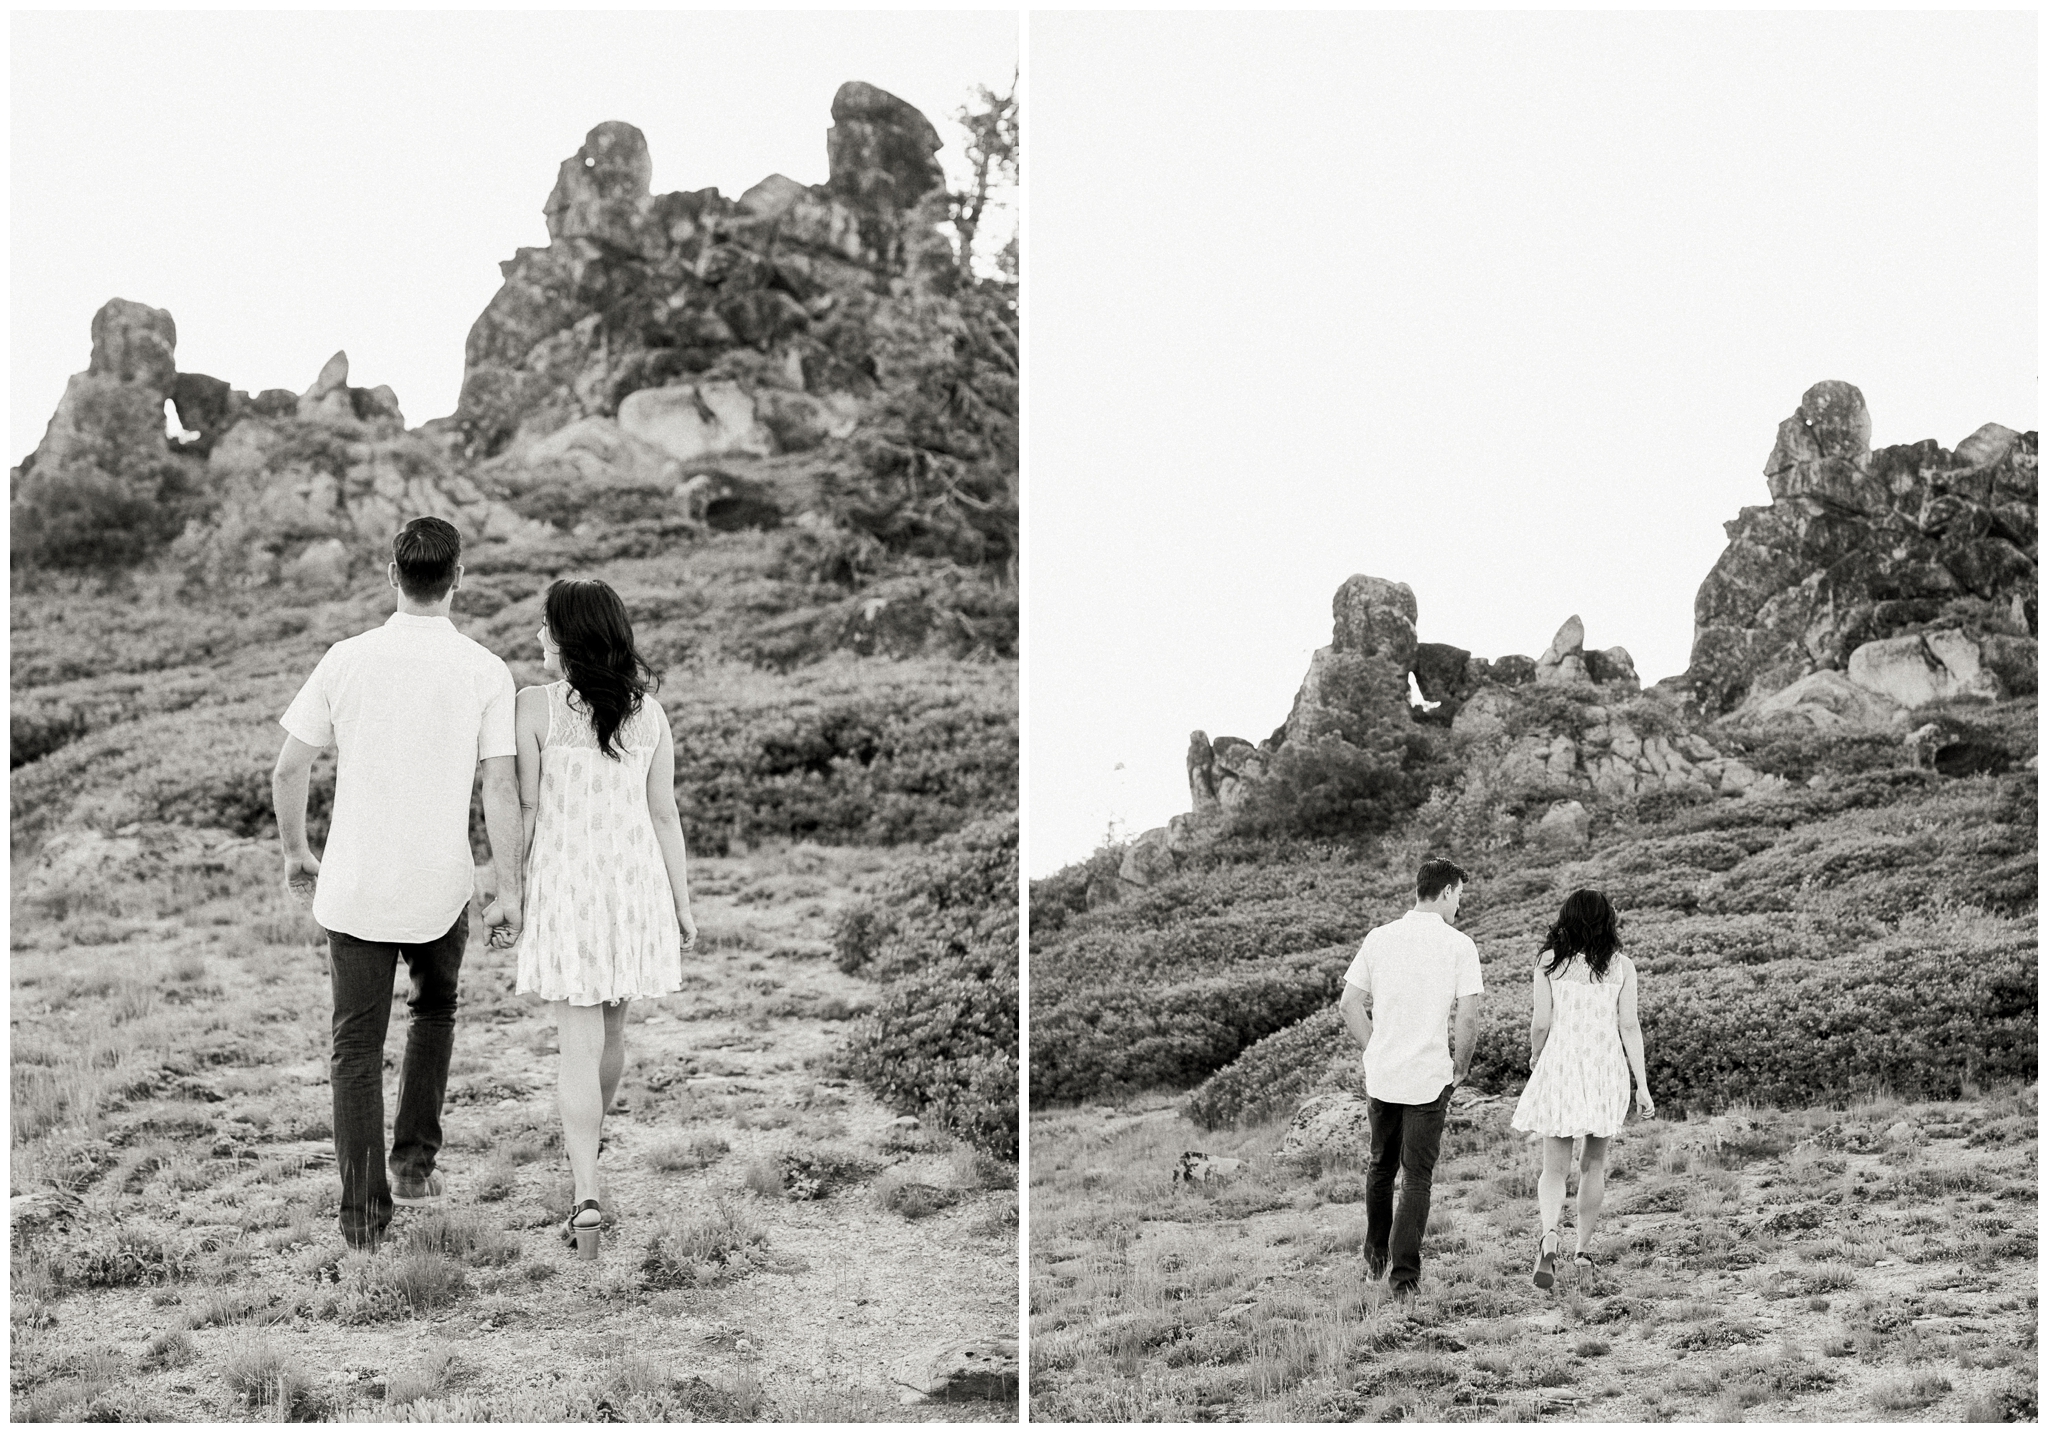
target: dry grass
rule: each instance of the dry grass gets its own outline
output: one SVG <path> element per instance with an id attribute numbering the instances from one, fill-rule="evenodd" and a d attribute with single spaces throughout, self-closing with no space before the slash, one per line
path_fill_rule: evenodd
<path id="1" fill-rule="evenodd" d="M 566 1256 L 554 1226 L 566 1211 L 567 1164 L 552 1100 L 553 1034 L 543 1011 L 518 999 L 476 942 L 466 963 L 453 1088 L 517 1085 L 534 1093 L 449 1104 L 443 1119 L 450 1204 L 438 1210 L 401 1209 L 375 1255 L 345 1253 L 336 1228 L 324 951 L 307 942 L 303 913 L 266 887 L 198 897 L 139 882 L 122 887 L 118 911 L 87 890 L 56 919 L 17 903 L 14 931 L 11 1191 L 20 1197 L 10 1271 L 14 1419 L 123 1421 L 751 1419 L 812 1411 L 831 1422 L 886 1419 L 903 1413 L 878 1369 L 837 1362 L 828 1381 L 813 1376 L 841 1268 L 857 1269 L 892 1301 L 922 1299 L 898 1279 L 906 1256 L 864 1248 L 865 1228 L 902 1229 L 864 1198 L 791 1203 L 780 1156 L 794 1147 L 797 1174 L 857 1184 L 890 1158 L 891 1115 L 860 1088 L 824 1079 L 824 1057 L 845 1027 L 765 1012 L 776 997 L 748 992 L 740 961 L 696 970 L 689 991 L 639 1011 L 630 1034 L 626 1112 L 607 1127 L 606 1210 L 617 1219 L 595 1269 Z M 770 946 L 822 945 L 837 904 L 896 855 L 795 849 L 699 863 L 705 919 L 734 918 L 718 896 L 804 880 L 830 889 L 808 915 L 777 899 L 745 907 Z M 990 1308 L 1011 1307 L 1016 1234 L 1014 1197 L 942 1140 L 912 1157 L 919 1179 L 981 1184 L 935 1220 L 954 1283 L 987 1275 Z M 615 1321 L 631 1331 L 642 1360 L 600 1359 L 560 1329 Z M 786 984 L 858 985 L 810 954 L 765 957 Z M 741 1171 L 758 1159 L 777 1175 L 772 1203 L 744 1199 Z M 714 1328 L 747 1329 L 753 1351 L 699 1347 Z M 1011 1411 L 987 1404 L 907 1413 L 983 1419 Z M 786 1110 L 784 1129 L 749 1130 L 740 1115 Z M 404 1041 L 405 1007 L 395 1002 L 388 1050 L 394 1060 Z M 344 1367 L 331 1354 L 338 1334 L 354 1352 Z"/>
<path id="2" fill-rule="evenodd" d="M 2034 1168 L 2031 1135 L 1971 1143 L 1975 1133 L 2033 1119 L 2031 1086 L 1949 1104 L 1878 1100 L 1846 1109 L 1735 1112 L 1732 1119 L 1635 1125 L 1612 1146 L 1606 1208 L 1591 1246 L 1602 1262 L 1592 1275 L 1565 1264 L 1548 1294 L 1532 1286 L 1535 1154 L 1495 1111 L 1449 1129 L 1434 1181 L 1421 1296 L 1405 1306 L 1363 1275 L 1364 1212 L 1355 1161 L 1339 1157 L 1284 1164 L 1274 1158 L 1282 1125 L 1198 1134 L 1165 1109 L 1046 1113 L 1032 1122 L 1032 1419 L 1285 1421 L 1567 1419 L 1574 1421 L 1859 1421 L 1877 1417 L 1949 1418 L 2033 1408 Z M 1247 1161 L 1239 1175 L 1190 1187 L 1167 1179 L 1177 1155 L 1188 1147 Z M 1925 1144 L 1909 1185 L 1884 1158 L 1883 1131 L 1906 1120 Z"/>

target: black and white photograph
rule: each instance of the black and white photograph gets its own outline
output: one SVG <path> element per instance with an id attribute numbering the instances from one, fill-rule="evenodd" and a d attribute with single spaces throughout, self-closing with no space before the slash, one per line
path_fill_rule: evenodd
<path id="1" fill-rule="evenodd" d="M 1046 1422 L 2037 1421 L 2037 17 L 2031 12 L 1436 12 L 1032 13 L 1026 398 L 1029 1418 Z"/>
<path id="2" fill-rule="evenodd" d="M 12 17 L 10 1415 L 13 1421 L 1014 1422 L 1019 1416 L 1019 794 L 1021 23 L 1017 12 L 238 12 L 15 11 Z"/>

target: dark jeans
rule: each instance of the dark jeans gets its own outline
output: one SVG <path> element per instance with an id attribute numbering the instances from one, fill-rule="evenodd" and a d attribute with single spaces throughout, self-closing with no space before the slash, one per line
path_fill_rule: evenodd
<path id="1" fill-rule="evenodd" d="M 407 1182 L 422 1180 L 433 1171 L 442 1140 L 440 1118 L 452 1053 L 459 972 L 469 928 L 466 909 L 446 934 L 431 942 L 412 944 L 365 941 L 339 931 L 328 931 L 334 1004 L 331 1067 L 334 1136 L 342 1191 L 339 1226 L 351 1246 L 373 1247 L 389 1225 L 394 1210 L 384 1154 L 383 1062 L 397 961 L 404 959 L 410 971 L 409 1022 L 390 1159 L 391 1171 Z"/>
<path id="2" fill-rule="evenodd" d="M 1426 1104 L 1396 1104 L 1368 1098 L 1370 1157 L 1366 1196 L 1368 1257 L 1375 1261 L 1390 1260 L 1390 1280 L 1395 1287 L 1419 1282 L 1421 1245 L 1429 1212 L 1432 1178 L 1453 1085 L 1447 1085 L 1437 1099 Z M 1398 1210 L 1393 1196 L 1396 1168 L 1403 1178 Z"/>

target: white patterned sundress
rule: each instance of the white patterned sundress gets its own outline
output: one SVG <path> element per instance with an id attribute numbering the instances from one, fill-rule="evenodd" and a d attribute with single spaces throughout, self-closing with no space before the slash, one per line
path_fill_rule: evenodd
<path id="1" fill-rule="evenodd" d="M 681 986 L 680 934 L 669 877 L 659 849 L 646 796 L 648 770 L 658 745 L 660 714 L 650 697 L 622 725 L 614 739 L 617 760 L 600 751 L 589 713 L 564 680 L 547 687 L 549 718 L 541 749 L 537 819 L 525 874 L 525 906 L 517 956 L 517 990 L 581 1006 L 670 994 Z"/>
<path id="2" fill-rule="evenodd" d="M 1594 980 L 1582 956 L 1573 958 L 1553 976 L 1536 975 L 1550 982 L 1552 1020 L 1546 1043 L 1511 1118 L 1512 1129 L 1553 1137 L 1614 1136 L 1622 1129 L 1630 1099 L 1631 1075 L 1617 1025 L 1618 1001 L 1630 966 L 1626 957 L 1616 954 L 1603 980 Z"/>

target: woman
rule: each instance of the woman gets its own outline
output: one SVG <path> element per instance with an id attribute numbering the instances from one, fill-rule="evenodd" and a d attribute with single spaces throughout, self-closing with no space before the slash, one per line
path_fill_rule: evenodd
<path id="1" fill-rule="evenodd" d="M 602 1216 L 597 1178 L 602 1117 L 611 1108 L 624 1067 L 623 1035 L 627 1000 L 673 993 L 681 987 L 681 957 L 697 940 L 687 886 L 685 842 L 675 798 L 672 736 L 666 714 L 646 689 L 653 675 L 634 647 L 630 621 L 620 597 L 601 580 L 558 580 L 547 590 L 539 633 L 546 671 L 561 680 L 518 693 L 515 715 L 518 772 L 525 839 L 525 905 L 518 947 L 517 990 L 536 992 L 553 1006 L 559 1033 L 558 1097 L 576 1190 L 564 1237 L 585 1257 L 595 1257 Z"/>
<path id="2" fill-rule="evenodd" d="M 1600 892 L 1579 889 L 1567 898 L 1535 962 L 1532 1029 L 1532 1073 L 1511 1119 L 1512 1128 L 1543 1136 L 1543 1164 L 1537 1190 L 1542 1229 L 1533 1279 L 1539 1289 L 1552 1287 L 1567 1180 L 1575 1139 L 1584 1138 L 1576 1206 L 1574 1265 L 1589 1272 L 1594 1265 L 1588 1250 L 1602 1201 L 1608 1141 L 1621 1129 L 1629 1105 L 1631 1072 L 1641 1115 L 1654 1116 L 1654 1102 L 1647 1088 L 1633 963 L 1619 951 L 1618 920 L 1610 903 Z"/>

